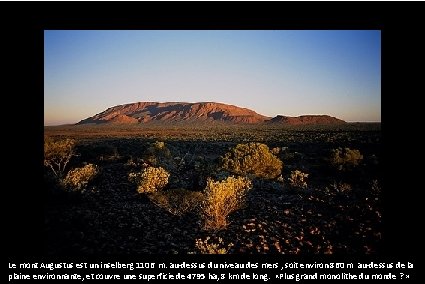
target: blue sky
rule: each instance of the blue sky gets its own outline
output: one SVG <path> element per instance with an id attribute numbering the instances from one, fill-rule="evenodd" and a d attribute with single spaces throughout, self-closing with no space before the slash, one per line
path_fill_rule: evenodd
<path id="1" fill-rule="evenodd" d="M 381 31 L 284 31 L 276 30 L 254 31 L 48 31 L 44 32 L 44 124 L 49 125 L 75 123 L 115 105 L 144 101 L 166 102 L 170 101 L 193 102 L 211 101 L 231 104 L 252 109 L 261 114 L 269 116 L 281 115 L 294 116 L 309 114 L 328 114 L 349 121 L 381 121 Z"/>

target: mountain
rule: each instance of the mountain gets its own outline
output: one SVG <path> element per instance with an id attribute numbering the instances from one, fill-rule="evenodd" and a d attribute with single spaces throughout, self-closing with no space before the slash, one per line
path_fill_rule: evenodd
<path id="1" fill-rule="evenodd" d="M 154 102 L 140 102 L 130 104 L 120 105 L 110 108 L 94 116 L 81 121 L 77 124 L 96 123 L 96 124 L 103 123 L 144 123 L 154 121 L 172 122 L 187 121 L 217 121 L 237 123 L 260 123 L 271 118 L 259 114 L 251 110 L 221 103 L 207 102 L 193 103 L 171 102 L 162 103 Z"/>
<path id="2" fill-rule="evenodd" d="M 163 123 L 184 122 L 210 122 L 214 121 L 238 124 L 251 124 L 264 123 L 297 125 L 304 124 L 321 124 L 344 123 L 344 121 L 325 115 L 311 115 L 296 117 L 289 117 L 279 115 L 273 118 L 259 114 L 252 110 L 222 103 L 208 102 L 189 103 L 181 102 L 168 102 L 164 103 L 154 102 L 140 102 L 115 106 L 100 113 L 83 120 L 76 124 L 101 124 L 105 123 L 118 124 L 129 124 L 159 122 Z"/>
<path id="3" fill-rule="evenodd" d="M 280 124 L 295 125 L 323 124 L 341 124 L 346 123 L 346 122 L 337 118 L 327 115 L 304 115 L 296 117 L 291 117 L 279 115 L 268 121 L 268 123 Z"/>

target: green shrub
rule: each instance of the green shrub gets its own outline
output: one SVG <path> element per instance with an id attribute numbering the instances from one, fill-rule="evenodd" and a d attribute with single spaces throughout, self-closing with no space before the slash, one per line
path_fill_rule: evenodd
<path id="1" fill-rule="evenodd" d="M 295 171 L 291 171 L 291 176 L 290 174 L 289 182 L 292 187 L 299 188 L 307 188 L 307 184 L 306 179 L 309 175 L 309 174 L 301 172 L 302 171 L 296 170 Z"/>
<path id="2" fill-rule="evenodd" d="M 235 174 L 242 175 L 246 175 L 250 174 L 260 178 L 272 179 L 277 177 L 281 174 L 282 166 L 282 161 L 277 158 L 269 149 L 267 145 L 260 143 L 248 143 L 246 144 L 239 144 L 222 158 L 222 167 L 227 170 Z"/>
<path id="3" fill-rule="evenodd" d="M 330 160 L 332 165 L 338 169 L 339 170 L 347 170 L 355 167 L 359 165 L 363 158 L 359 150 L 355 149 L 346 148 L 342 149 L 343 148 L 332 149 Z"/>
<path id="4" fill-rule="evenodd" d="M 181 216 L 199 207 L 203 200 L 204 196 L 201 192 L 197 192 L 184 189 L 169 189 L 171 190 L 153 192 L 149 194 L 149 198 L 153 203 L 162 208 L 166 210 L 172 214 L 177 216 Z"/>
<path id="5" fill-rule="evenodd" d="M 65 169 L 70 160 L 75 154 L 74 150 L 75 146 L 75 140 L 67 139 L 55 141 L 46 135 L 44 143 L 44 165 L 50 168 L 55 176 L 60 179 L 62 178 L 65 172 Z"/>
<path id="6" fill-rule="evenodd" d="M 232 176 L 222 181 L 214 181 L 211 179 L 207 179 L 207 185 L 205 189 L 205 198 L 201 208 L 201 212 L 204 223 L 204 229 L 209 230 L 219 230 L 225 228 L 228 224 L 227 218 L 229 214 L 240 208 L 243 204 L 247 191 L 252 188 L 252 183 L 248 178 L 240 177 L 236 178 Z"/>
<path id="7" fill-rule="evenodd" d="M 158 191 L 163 189 L 168 183 L 168 179 L 170 175 L 164 168 L 160 167 L 156 168 L 157 167 L 147 167 L 140 173 L 129 173 L 129 180 L 133 182 L 138 186 L 137 191 L 140 193 L 149 193 Z"/>
<path id="8" fill-rule="evenodd" d="M 88 164 L 83 167 L 77 168 L 70 170 L 63 181 L 64 185 L 74 191 L 81 191 L 85 190 L 86 187 L 89 182 L 93 180 L 98 173 L 98 167 L 92 164 Z"/>

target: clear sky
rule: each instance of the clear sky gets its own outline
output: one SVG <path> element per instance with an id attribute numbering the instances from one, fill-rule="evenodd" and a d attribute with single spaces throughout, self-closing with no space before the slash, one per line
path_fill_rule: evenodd
<path id="1" fill-rule="evenodd" d="M 278 30 L 252 31 L 49 31 L 44 32 L 44 124 L 49 125 L 75 123 L 115 105 L 142 101 L 175 102 L 192 102 L 215 101 L 245 107 L 267 116 L 285 115 L 294 116 L 309 114 L 327 114 L 349 121 L 381 121 L 381 31 L 282 31 Z"/>

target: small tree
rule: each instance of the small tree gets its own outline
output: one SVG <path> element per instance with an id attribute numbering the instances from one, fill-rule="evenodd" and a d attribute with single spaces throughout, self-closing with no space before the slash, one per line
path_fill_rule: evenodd
<path id="1" fill-rule="evenodd" d="M 75 140 L 69 139 L 60 140 L 56 141 L 52 140 L 50 137 L 45 137 L 44 146 L 44 165 L 50 168 L 56 177 L 60 179 L 64 176 L 65 169 L 70 160 L 75 154 L 74 150 L 75 144 Z"/>
<path id="2" fill-rule="evenodd" d="M 222 162 L 223 168 L 235 174 L 242 175 L 252 174 L 253 175 L 260 178 L 272 179 L 278 177 L 281 173 L 283 165 L 282 161 L 277 158 L 269 149 L 267 145 L 260 143 L 248 143 L 246 144 L 239 144 L 222 158 Z"/>

